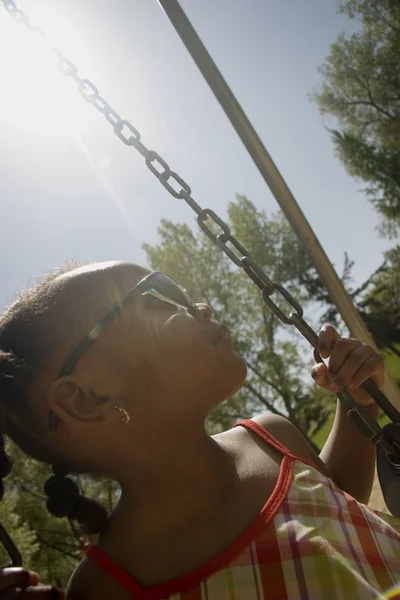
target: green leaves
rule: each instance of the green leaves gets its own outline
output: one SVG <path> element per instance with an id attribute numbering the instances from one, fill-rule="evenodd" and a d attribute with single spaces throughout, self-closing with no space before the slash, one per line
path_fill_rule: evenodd
<path id="1" fill-rule="evenodd" d="M 35 531 L 31 527 L 32 525 L 22 519 L 17 510 L 18 498 L 18 494 L 17 490 L 12 490 L 5 495 L 0 505 L 0 521 L 12 538 L 21 553 L 23 560 L 23 564 L 32 564 L 32 561 L 39 549 L 39 545 Z M 0 564 L 7 564 L 10 560 L 10 558 L 2 546 L 0 546 Z"/>
<path id="2" fill-rule="evenodd" d="M 366 192 L 375 208 L 390 222 L 398 222 L 400 213 L 400 137 L 398 145 L 380 145 L 370 142 L 365 135 L 356 135 L 350 132 L 341 132 L 333 130 L 332 136 L 337 154 L 345 165 L 347 170 L 350 174 L 367 183 Z M 390 229 L 386 226 L 384 230 L 387 235 L 393 234 L 398 227 Z"/>
<path id="3" fill-rule="evenodd" d="M 359 23 L 359 30 L 351 35 L 341 34 L 332 46 L 329 55 L 320 69 L 323 80 L 321 87 L 314 97 L 322 114 L 333 117 L 338 125 L 332 133 L 337 154 L 351 175 L 367 183 L 366 191 L 369 198 L 386 223 L 391 221 L 392 227 L 383 227 L 383 233 L 388 234 L 397 231 L 400 221 L 400 180 L 399 176 L 400 154 L 400 4 L 395 0 L 349 0 L 340 3 L 340 11 Z"/>
<path id="4" fill-rule="evenodd" d="M 26 455 L 10 442 L 8 450 L 13 458 L 13 469 L 5 481 L 6 492 L 0 506 L 0 520 L 22 553 L 24 567 L 30 568 L 40 573 L 42 582 L 62 587 L 66 586 L 70 577 L 83 555 L 79 537 L 79 532 L 73 529 L 67 519 L 54 519 L 48 513 L 45 505 L 46 497 L 43 491 L 43 486 L 50 473 L 50 467 L 36 461 Z M 98 480 L 85 476 L 79 476 L 78 481 L 83 494 L 101 502 L 111 510 L 116 503 L 119 493 L 119 486 L 111 480 Z M 0 560 L 7 563 L 8 559 L 0 544 Z"/>

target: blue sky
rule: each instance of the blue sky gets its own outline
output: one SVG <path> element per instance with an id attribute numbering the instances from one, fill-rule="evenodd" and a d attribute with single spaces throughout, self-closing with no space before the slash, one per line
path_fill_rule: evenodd
<path id="1" fill-rule="evenodd" d="M 0 169 L 2 216 L 0 247 L 1 304 L 6 302 L 33 277 L 68 258 L 143 262 L 142 241 L 156 243 L 159 218 L 194 223 L 189 207 L 170 196 L 145 167 L 142 157 L 115 138 L 108 123 L 75 94 L 69 81 L 64 83 L 51 67 L 39 67 L 26 36 L 15 37 L 16 28 L 0 6 L 0 40 L 14 45 L 6 55 L 0 46 L 0 74 L 3 88 L 0 100 Z M 309 101 L 309 93 L 321 82 L 317 70 L 339 33 L 351 25 L 345 18 L 336 15 L 336 0 L 181 0 L 183 6 L 285 178 L 333 263 L 341 269 L 344 250 L 355 262 L 355 283 L 360 283 L 379 265 L 388 242 L 381 239 L 375 229 L 378 219 L 361 190 L 363 186 L 349 177 L 334 155 L 332 145 L 316 106 Z M 277 210 L 277 204 L 171 26 L 155 0 L 20 0 L 19 5 L 47 30 L 51 32 L 66 54 L 78 65 L 80 73 L 94 81 L 104 97 L 139 129 L 147 146 L 157 151 L 188 181 L 198 202 L 225 216 L 226 207 L 236 192 L 246 194 L 260 207 L 269 212 Z"/>

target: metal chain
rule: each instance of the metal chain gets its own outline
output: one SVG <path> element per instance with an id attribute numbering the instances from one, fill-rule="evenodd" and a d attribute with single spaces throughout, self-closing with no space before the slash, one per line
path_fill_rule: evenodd
<path id="1" fill-rule="evenodd" d="M 100 94 L 98 88 L 88 79 L 80 77 L 77 67 L 61 53 L 57 47 L 49 46 L 58 58 L 58 67 L 63 75 L 70 78 L 77 84 L 77 88 L 82 97 L 103 115 L 113 128 L 114 133 L 125 145 L 134 147 L 145 159 L 145 164 L 162 185 L 174 198 L 184 200 L 196 214 L 198 225 L 213 243 L 218 246 L 233 263 L 244 271 L 260 290 L 264 302 L 282 323 L 294 326 L 311 345 L 315 350 L 317 347 L 318 336 L 303 317 L 303 309 L 290 292 L 282 285 L 271 280 L 246 249 L 231 232 L 229 226 L 211 209 L 201 207 L 192 196 L 191 188 L 179 174 L 172 170 L 166 160 L 155 151 L 148 149 L 141 140 L 141 134 L 129 121 L 122 118 Z M 351 396 L 344 391 L 337 395 L 348 410 L 349 416 L 355 421 L 366 437 L 375 443 L 383 443 L 380 427 L 364 407 L 355 403 Z M 32 26 L 29 19 L 13 0 L 0 0 L 8 13 L 17 23 L 23 25 L 30 32 L 41 36 L 46 41 L 45 33 L 38 27 Z M 289 314 L 284 312 L 271 297 L 274 294 L 293 309 Z M 317 362 L 323 362 L 316 350 L 313 354 Z M 213 233 L 216 227 L 219 233 Z"/>
<path id="2" fill-rule="evenodd" d="M 231 232 L 229 226 L 212 210 L 207 208 L 203 209 L 192 196 L 191 188 L 179 174 L 172 170 L 166 160 L 155 151 L 148 149 L 141 140 L 141 134 L 128 120 L 124 120 L 108 103 L 100 94 L 98 88 L 88 79 L 79 76 L 77 67 L 61 53 L 57 47 L 51 46 L 58 59 L 58 67 L 63 75 L 72 79 L 77 85 L 78 91 L 84 99 L 102 113 L 113 128 L 114 132 L 121 141 L 128 146 L 132 146 L 145 158 L 145 164 L 167 191 L 176 199 L 182 199 L 197 213 L 197 222 L 203 231 L 230 259 L 234 264 L 243 269 L 261 291 L 264 301 L 283 323 L 297 326 L 298 321 L 302 319 L 303 313 L 302 307 L 284 287 L 272 281 L 254 260 L 246 249 Z M 40 28 L 31 25 L 28 17 L 17 6 L 13 0 L 2 0 L 5 8 L 11 17 L 18 23 L 23 25 L 31 32 L 37 33 L 45 40 L 46 36 Z M 295 311 L 289 315 L 285 314 L 270 297 L 275 291 Z M 221 233 L 213 233 L 216 227 Z M 292 319 L 292 314 L 296 315 L 296 322 Z M 316 334 L 312 345 L 316 345 Z"/>

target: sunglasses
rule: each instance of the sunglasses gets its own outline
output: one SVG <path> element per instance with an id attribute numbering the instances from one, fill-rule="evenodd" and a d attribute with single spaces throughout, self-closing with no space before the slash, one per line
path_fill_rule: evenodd
<path id="1" fill-rule="evenodd" d="M 127 293 L 117 305 L 113 306 L 109 312 L 94 326 L 85 338 L 81 340 L 64 362 L 59 374 L 59 378 L 71 375 L 79 360 L 87 351 L 115 318 L 122 315 L 123 311 L 139 296 L 151 296 L 162 302 L 184 310 L 193 315 L 195 314 L 196 308 L 193 302 L 184 288 L 177 284 L 167 276 L 160 272 L 153 272 L 145 277 L 132 289 Z M 49 427 L 51 431 L 57 430 L 58 424 L 58 418 L 56 414 L 50 410 L 49 417 Z"/>

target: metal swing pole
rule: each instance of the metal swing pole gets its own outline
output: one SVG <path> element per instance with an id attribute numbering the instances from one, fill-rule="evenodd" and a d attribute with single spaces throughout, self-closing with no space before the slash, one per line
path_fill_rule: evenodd
<path id="1" fill-rule="evenodd" d="M 352 336 L 376 348 L 374 341 L 351 300 L 324 250 L 292 193 L 246 115 L 180 5 L 178 0 L 157 0 L 160 4 L 233 126 L 296 234 L 306 249 L 317 271 L 338 309 Z M 400 409 L 400 390 L 387 372 L 384 392 L 396 408 Z"/>

